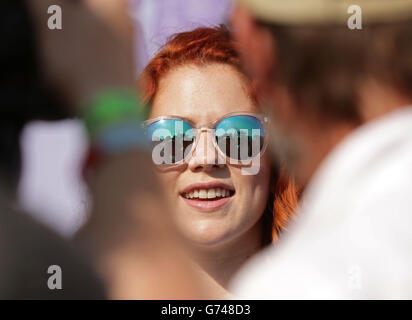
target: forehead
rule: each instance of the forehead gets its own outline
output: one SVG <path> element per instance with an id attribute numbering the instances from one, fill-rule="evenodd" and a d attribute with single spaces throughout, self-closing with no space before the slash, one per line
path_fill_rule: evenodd
<path id="1" fill-rule="evenodd" d="M 252 112 L 256 112 L 257 108 L 249 96 L 247 88 L 247 80 L 243 75 L 230 65 L 218 64 L 210 64 L 205 66 L 191 65 L 179 67 L 172 70 L 163 78 L 159 81 L 159 88 L 153 103 L 150 118 L 161 116 L 173 115 L 187 118 L 196 123 L 201 124 L 205 124 L 213 121 L 229 113 L 243 111 Z"/>

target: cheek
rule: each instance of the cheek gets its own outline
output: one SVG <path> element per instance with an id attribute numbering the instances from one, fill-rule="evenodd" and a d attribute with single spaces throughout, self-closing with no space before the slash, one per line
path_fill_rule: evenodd
<path id="1" fill-rule="evenodd" d="M 171 171 L 172 172 L 160 172 L 160 170 L 157 174 L 163 193 L 164 196 L 166 196 L 167 201 L 175 201 L 177 192 L 176 186 L 176 182 L 178 178 L 179 174 L 179 173 Z"/>
<path id="2" fill-rule="evenodd" d="M 240 170 L 237 169 L 232 171 L 233 180 L 238 187 L 239 193 L 238 205 L 239 205 L 238 209 L 248 215 L 242 218 L 247 220 L 251 219 L 257 221 L 262 215 L 267 203 L 270 189 L 271 172 L 270 159 L 267 157 L 262 157 L 259 172 L 255 175 L 242 175 Z"/>
<path id="3" fill-rule="evenodd" d="M 242 174 L 242 170 L 236 170 L 236 178 L 241 188 L 248 188 L 252 190 L 252 195 L 254 190 L 259 191 L 259 193 L 268 193 L 271 173 L 271 168 L 270 161 L 269 157 L 265 154 L 262 158 L 260 162 L 259 169 L 257 173 L 252 175 L 248 175 Z"/>

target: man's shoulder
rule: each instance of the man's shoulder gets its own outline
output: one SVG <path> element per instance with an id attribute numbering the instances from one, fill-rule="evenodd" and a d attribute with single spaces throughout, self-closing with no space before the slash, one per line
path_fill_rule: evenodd
<path id="1" fill-rule="evenodd" d="M 252 259 L 235 277 L 231 284 L 231 290 L 238 299 L 257 299 L 261 300 L 272 299 L 319 299 L 326 298 L 331 299 L 338 298 L 340 293 L 335 283 L 326 276 L 323 268 L 324 264 L 311 263 L 310 250 L 309 246 L 298 248 L 293 248 L 293 246 L 285 245 L 286 250 L 278 248 L 270 248 L 263 251 Z M 315 261 L 320 256 L 314 256 Z M 323 258 L 327 258 L 326 254 Z"/>

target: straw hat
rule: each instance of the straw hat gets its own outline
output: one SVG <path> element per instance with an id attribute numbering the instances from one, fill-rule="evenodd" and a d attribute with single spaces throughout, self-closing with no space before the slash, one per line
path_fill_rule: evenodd
<path id="1" fill-rule="evenodd" d="M 360 7 L 362 16 L 362 22 L 366 24 L 373 23 L 397 22 L 403 20 L 412 19 L 412 0 L 354 0 L 350 1 L 342 0 L 237 0 L 237 3 L 246 7 L 259 19 L 268 22 L 291 25 L 326 24 L 346 24 L 348 19 L 354 12 L 348 12 L 349 7 L 356 5 Z"/>

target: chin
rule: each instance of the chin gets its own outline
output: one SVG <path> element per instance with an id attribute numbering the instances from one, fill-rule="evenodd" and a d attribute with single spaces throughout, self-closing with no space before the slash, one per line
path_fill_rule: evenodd
<path id="1" fill-rule="evenodd" d="M 219 246 L 225 244 L 233 238 L 233 233 L 228 230 L 222 230 L 214 223 L 206 225 L 203 222 L 202 225 L 194 226 L 195 225 L 186 226 L 185 230 L 182 230 L 185 239 L 190 243 L 196 246 L 203 247 L 211 248 Z"/>

